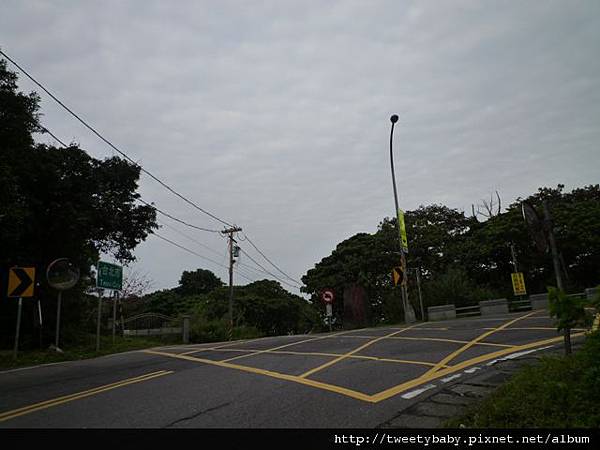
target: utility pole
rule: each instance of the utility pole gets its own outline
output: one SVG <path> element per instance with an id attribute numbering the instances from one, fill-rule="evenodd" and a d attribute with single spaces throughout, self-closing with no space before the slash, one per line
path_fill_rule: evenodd
<path id="1" fill-rule="evenodd" d="M 416 271 L 416 277 L 418 293 L 421 311 L 421 320 L 425 323 L 426 319 L 421 290 L 421 283 L 420 276 L 421 268 L 420 266 L 415 269 Z"/>
<path id="2" fill-rule="evenodd" d="M 228 235 L 229 241 L 229 305 L 229 340 L 232 340 L 233 328 L 233 275 L 234 253 L 234 244 L 235 240 L 232 235 L 236 232 L 242 231 L 242 227 L 233 226 L 233 227 L 223 230 L 221 234 Z"/>
<path id="3" fill-rule="evenodd" d="M 552 218 L 551 217 L 547 201 L 543 200 L 544 226 L 546 230 L 553 261 L 553 265 L 557 284 L 559 291 L 564 291 L 564 288 L 561 271 L 561 267 L 558 250 L 554 234 Z M 571 342 L 570 329 L 566 327 L 563 331 L 565 350 L 566 354 L 571 354 Z"/>
<path id="4" fill-rule="evenodd" d="M 517 260 L 516 253 L 514 243 L 511 243 L 510 246 L 512 261 L 513 266 L 514 270 L 514 273 L 519 273 Z"/>

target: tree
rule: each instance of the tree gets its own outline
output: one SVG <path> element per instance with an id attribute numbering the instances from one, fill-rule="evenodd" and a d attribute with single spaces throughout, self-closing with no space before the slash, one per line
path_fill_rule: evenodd
<path id="1" fill-rule="evenodd" d="M 181 276 L 178 289 L 179 294 L 183 296 L 192 295 L 207 294 L 215 289 L 224 285 L 224 284 L 212 271 L 200 268 L 195 271 L 184 271 Z"/>
<path id="2" fill-rule="evenodd" d="M 571 348 L 571 329 L 584 321 L 586 317 L 583 300 L 568 296 L 565 292 L 554 287 L 548 287 L 549 310 L 550 315 L 556 318 L 557 331 L 563 331 L 564 337 L 564 346 L 566 355 L 570 355 L 572 351 Z"/>
<path id="3" fill-rule="evenodd" d="M 35 143 L 33 133 L 44 131 L 39 121 L 39 97 L 34 93 L 26 95 L 17 91 L 17 76 L 7 69 L 5 61 L 0 60 L 0 201 L 0 265 L 5 267 L 13 265 L 35 265 L 40 275 L 52 260 L 66 256 L 80 268 L 83 280 L 75 288 L 65 293 L 65 299 L 80 296 L 85 289 L 85 279 L 89 280 L 91 264 L 98 260 L 101 253 L 108 253 L 122 263 L 134 261 L 133 249 L 157 227 L 154 207 L 136 204 L 140 167 L 117 157 L 100 160 L 93 158 L 75 144 L 63 149 Z M 64 324 L 77 324 L 83 307 L 75 302 L 64 312 Z M 42 283 L 37 295 L 44 298 L 47 311 L 53 311 L 52 302 L 55 297 L 49 294 L 42 275 L 38 278 Z M 4 309 L 1 316 L 12 321 L 11 315 Z M 1 308 L 10 308 L 2 302 Z M 1 326 L 4 331 L 12 328 Z"/>

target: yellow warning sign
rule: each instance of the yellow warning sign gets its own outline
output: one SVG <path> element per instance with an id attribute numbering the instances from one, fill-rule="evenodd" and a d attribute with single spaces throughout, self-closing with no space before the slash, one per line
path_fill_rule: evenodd
<path id="1" fill-rule="evenodd" d="M 400 266 L 396 267 L 394 267 L 392 271 L 392 275 L 394 286 L 398 286 L 400 284 L 405 284 L 404 269 Z"/>
<path id="2" fill-rule="evenodd" d="M 517 273 L 512 273 L 511 275 L 514 294 L 515 295 L 517 296 L 522 295 L 527 295 L 524 279 L 523 273 L 519 272 Z"/>
<path id="3" fill-rule="evenodd" d="M 34 293 L 35 267 L 14 267 L 9 269 L 7 296 L 12 298 L 27 297 L 32 297 Z"/>

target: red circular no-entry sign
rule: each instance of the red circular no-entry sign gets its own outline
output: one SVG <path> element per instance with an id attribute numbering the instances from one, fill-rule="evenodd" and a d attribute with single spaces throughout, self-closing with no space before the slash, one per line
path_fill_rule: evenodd
<path id="1" fill-rule="evenodd" d="M 321 296 L 322 300 L 326 303 L 330 304 L 333 303 L 335 296 L 333 291 L 329 289 L 325 289 L 327 290 L 322 291 Z"/>

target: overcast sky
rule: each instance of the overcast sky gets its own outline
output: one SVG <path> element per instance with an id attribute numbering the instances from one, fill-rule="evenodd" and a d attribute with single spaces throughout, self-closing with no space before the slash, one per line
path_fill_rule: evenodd
<path id="1" fill-rule="evenodd" d="M 539 188 L 564 183 L 568 189 L 600 181 L 600 3 L 596 1 L 280 1 L 56 1 L 0 1 L 0 46 L 66 103 L 144 167 L 218 217 L 240 226 L 271 260 L 297 280 L 343 240 L 359 232 L 374 232 L 383 217 L 395 214 L 388 149 L 391 113 L 401 116 L 395 132 L 396 167 L 401 208 L 408 210 L 436 202 L 470 212 L 471 205 L 497 189 L 506 204 Z M 226 282 L 226 270 L 152 237 L 137 248 L 135 269 L 151 277 L 154 289 L 176 286 L 182 271 L 208 267 Z M 111 156 L 114 152 L 42 94 L 43 124 L 65 141 L 75 141 L 96 158 Z M 139 189 L 144 199 L 192 224 L 221 229 L 222 225 L 193 209 L 145 176 Z M 158 218 L 216 251 L 217 255 L 166 226 L 159 233 L 226 266 L 226 241 L 218 235 L 193 231 L 162 217 Z M 268 268 L 247 241 L 241 247 Z M 35 87 L 21 76 L 20 88 L 30 92 Z M 240 261 L 254 265 L 245 255 Z"/>

